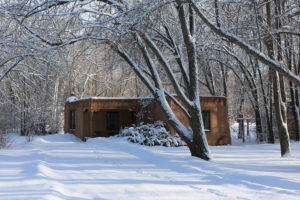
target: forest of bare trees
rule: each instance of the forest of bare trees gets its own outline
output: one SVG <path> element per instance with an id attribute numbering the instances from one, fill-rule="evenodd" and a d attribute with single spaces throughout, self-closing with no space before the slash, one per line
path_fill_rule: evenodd
<path id="1" fill-rule="evenodd" d="M 65 100 L 73 91 L 78 98 L 89 96 L 154 96 L 176 131 L 187 144 L 192 155 L 207 160 L 211 158 L 205 137 L 198 95 L 224 96 L 228 98 L 231 122 L 234 122 L 239 114 L 249 118 L 256 124 L 257 142 L 275 143 L 276 138 L 280 141 L 282 156 L 288 155 L 290 151 L 287 124 L 287 109 L 291 109 L 295 125 L 295 139 L 299 141 L 300 131 L 299 104 L 300 69 L 300 2 L 296 0 L 246 0 L 240 1 L 216 0 L 212 1 L 202 0 L 25 0 L 14 1 L 2 0 L 0 8 L 0 54 L 0 132 L 19 132 L 23 135 L 42 134 L 58 132 L 62 124 L 62 116 Z M 181 99 L 177 103 L 188 116 L 191 127 L 185 128 L 166 104 L 166 97 L 175 94 Z"/>

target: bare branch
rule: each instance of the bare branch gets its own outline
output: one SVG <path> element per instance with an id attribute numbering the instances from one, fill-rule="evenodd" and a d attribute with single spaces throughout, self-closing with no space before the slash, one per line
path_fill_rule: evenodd
<path id="1" fill-rule="evenodd" d="M 247 52 L 255 57 L 261 62 L 278 72 L 289 80 L 293 82 L 298 86 L 300 86 L 300 78 L 292 72 L 283 67 L 280 63 L 270 58 L 264 54 L 260 52 L 248 44 L 243 41 L 238 37 L 234 35 L 223 30 L 222 28 L 218 27 L 211 22 L 203 13 L 200 8 L 194 0 L 189 0 L 187 1 L 191 2 L 197 14 L 207 26 L 211 28 L 216 34 L 227 39 L 230 42 L 235 44 Z"/>

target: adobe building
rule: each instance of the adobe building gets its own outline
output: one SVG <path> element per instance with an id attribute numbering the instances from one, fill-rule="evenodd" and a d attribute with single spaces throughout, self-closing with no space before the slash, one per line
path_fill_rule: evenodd
<path id="1" fill-rule="evenodd" d="M 175 134 L 174 130 L 167 121 L 159 106 L 155 101 L 154 98 L 139 98 L 133 97 L 129 98 L 113 97 L 92 97 L 75 100 L 72 96 L 71 100 L 66 102 L 65 107 L 65 114 L 64 129 L 65 133 L 72 133 L 83 140 L 87 137 L 107 137 L 112 136 L 118 133 L 122 127 L 131 126 L 134 124 L 138 124 L 142 121 L 146 123 L 152 123 L 158 120 L 164 121 L 166 123 L 166 127 L 170 132 L 170 134 Z M 225 145 L 231 143 L 229 124 L 227 99 L 224 97 L 200 97 L 200 101 L 205 129 L 206 134 L 209 145 Z M 179 120 L 187 127 L 189 126 L 187 117 L 183 111 L 168 97 L 168 102 L 171 108 Z"/>

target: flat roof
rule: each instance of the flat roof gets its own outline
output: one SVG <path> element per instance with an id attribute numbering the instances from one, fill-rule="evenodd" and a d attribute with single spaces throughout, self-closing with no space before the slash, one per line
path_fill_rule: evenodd
<path id="1" fill-rule="evenodd" d="M 89 100 L 147 100 L 154 99 L 154 97 L 83 97 L 85 98 L 76 99 L 72 99 L 72 101 L 67 101 L 70 102 L 75 102 Z M 227 97 L 221 96 L 198 96 L 201 98 L 225 98 Z"/>

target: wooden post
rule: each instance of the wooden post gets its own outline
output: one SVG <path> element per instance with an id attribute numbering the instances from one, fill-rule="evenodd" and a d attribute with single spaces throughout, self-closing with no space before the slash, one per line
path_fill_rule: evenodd
<path id="1" fill-rule="evenodd" d="M 239 125 L 239 129 L 238 138 L 242 138 L 244 143 L 244 123 L 243 114 L 241 113 L 239 113 L 238 118 Z"/>
<path id="2" fill-rule="evenodd" d="M 248 138 L 250 134 L 249 133 L 249 119 L 247 119 L 247 136 Z"/>
<path id="3" fill-rule="evenodd" d="M 94 122 L 94 113 L 91 108 L 90 113 L 90 136 L 93 137 L 94 137 L 93 120 Z"/>
<path id="4" fill-rule="evenodd" d="M 250 136 L 250 128 L 249 126 L 250 122 L 250 118 L 243 118 L 243 115 L 241 114 L 239 114 L 239 118 L 237 118 L 237 120 L 239 124 L 239 129 L 238 138 L 241 139 L 242 137 L 243 142 L 245 142 L 245 138 Z M 245 126 L 244 122 L 246 119 L 247 127 L 247 135 L 245 132 Z"/>
<path id="5" fill-rule="evenodd" d="M 245 142 L 245 137 L 244 124 L 244 120 L 242 120 L 243 129 L 242 134 L 242 140 L 244 144 Z"/>

